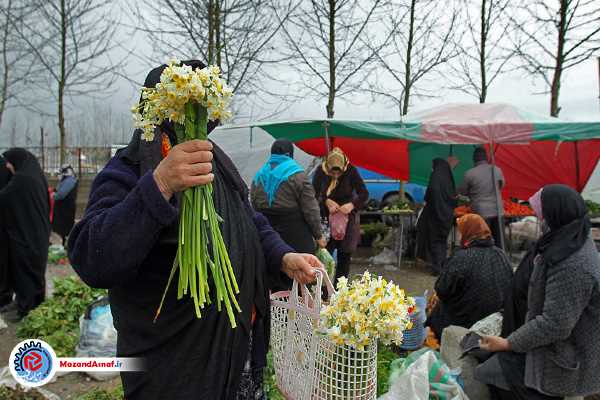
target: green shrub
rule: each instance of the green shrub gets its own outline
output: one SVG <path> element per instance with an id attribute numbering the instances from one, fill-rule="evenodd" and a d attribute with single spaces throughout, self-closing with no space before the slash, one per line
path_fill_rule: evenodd
<path id="1" fill-rule="evenodd" d="M 124 398 L 123 387 L 120 385 L 111 390 L 99 389 L 95 389 L 79 397 L 77 400 L 121 400 Z"/>
<path id="2" fill-rule="evenodd" d="M 89 305 L 96 299 L 106 294 L 106 290 L 92 289 L 75 276 L 63 278 L 54 278 L 54 294 L 26 316 L 18 326 L 16 334 L 20 339 L 35 338 L 42 339 L 52 346 L 58 357 L 70 357 L 75 355 L 75 350 L 79 337 L 79 319 Z"/>

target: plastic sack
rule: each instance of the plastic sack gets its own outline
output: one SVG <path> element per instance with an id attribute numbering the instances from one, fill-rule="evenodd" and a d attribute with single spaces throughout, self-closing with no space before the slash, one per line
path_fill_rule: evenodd
<path id="1" fill-rule="evenodd" d="M 323 248 L 319 248 L 316 253 L 316 256 L 323 265 L 325 266 L 328 276 L 335 276 L 336 262 L 333 257 L 328 250 Z"/>
<path id="2" fill-rule="evenodd" d="M 476 333 L 480 336 L 500 336 L 502 329 L 503 316 L 499 311 L 490 315 L 475 323 L 469 330 L 472 332 Z"/>
<path id="3" fill-rule="evenodd" d="M 330 214 L 329 219 L 330 228 L 331 236 L 334 240 L 343 240 L 345 237 L 349 219 L 349 216 L 341 212 L 337 212 L 333 214 Z"/>
<path id="4" fill-rule="evenodd" d="M 90 304 L 85 314 L 80 319 L 80 341 L 76 348 L 76 357 L 116 357 L 117 333 L 113 324 L 113 319 L 107 297 L 104 297 Z M 85 372 L 91 377 L 96 380 L 102 381 L 112 379 L 120 374 L 117 372 Z"/>
<path id="5" fill-rule="evenodd" d="M 418 400 L 469 400 L 461 387 L 457 382 L 455 374 L 450 369 L 440 358 L 438 353 L 428 349 L 423 349 L 411 354 L 406 359 L 399 359 L 392 362 L 390 380 L 390 391 L 379 398 L 382 400 L 401 400 L 405 399 Z"/>

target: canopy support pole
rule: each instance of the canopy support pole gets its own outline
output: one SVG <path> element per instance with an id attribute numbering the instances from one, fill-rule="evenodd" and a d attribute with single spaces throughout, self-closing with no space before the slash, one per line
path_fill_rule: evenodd
<path id="1" fill-rule="evenodd" d="M 328 155 L 331 150 L 331 146 L 329 134 L 328 129 L 329 123 L 326 121 L 323 122 L 323 123 L 325 130 L 325 138 L 326 152 L 326 156 Z"/>
<path id="2" fill-rule="evenodd" d="M 574 140 L 574 148 L 575 162 L 576 182 L 576 189 L 580 194 L 583 190 L 582 186 L 581 188 L 580 175 L 580 164 L 579 155 L 578 142 Z"/>
<path id="3" fill-rule="evenodd" d="M 496 173 L 496 166 L 495 155 L 494 142 L 490 140 L 490 152 L 492 164 L 492 177 L 495 193 L 497 213 L 498 222 L 500 233 L 500 248 L 505 251 L 504 230 L 504 225 L 503 208 L 498 198 L 501 197 L 499 191 L 497 178 Z"/>

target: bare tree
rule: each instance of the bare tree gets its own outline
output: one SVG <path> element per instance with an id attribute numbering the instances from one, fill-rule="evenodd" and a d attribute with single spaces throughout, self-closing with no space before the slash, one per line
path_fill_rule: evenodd
<path id="1" fill-rule="evenodd" d="M 119 44 L 114 41 L 118 22 L 114 17 L 116 13 L 113 4 L 113 0 L 58 0 L 54 1 L 38 0 L 29 0 L 36 8 L 35 23 L 30 23 L 23 27 L 12 25 L 36 56 L 37 61 L 44 67 L 46 83 L 52 96 L 56 100 L 60 148 L 60 162 L 63 163 L 66 154 L 67 136 L 65 120 L 65 101 L 73 96 L 95 96 L 108 92 L 115 82 L 117 69 L 122 65 L 123 60 L 113 61 L 113 52 Z"/>
<path id="2" fill-rule="evenodd" d="M 166 59 L 174 56 L 181 59 L 192 58 L 199 59 L 205 63 L 217 65 L 221 68 L 223 75 L 236 94 L 237 104 L 251 96 L 255 107 L 261 95 L 270 94 L 266 89 L 266 83 L 271 77 L 268 67 L 282 61 L 274 50 L 278 34 L 293 9 L 292 4 L 286 0 L 142 0 L 133 10 L 137 30 L 146 34 L 149 41 L 153 44 L 154 54 L 146 58 L 147 62 L 154 64 L 157 56 Z M 276 9 L 279 16 L 283 16 L 280 21 L 276 16 Z"/>
<path id="3" fill-rule="evenodd" d="M 377 25 L 382 22 L 386 13 L 390 11 L 390 2 L 386 0 L 311 0 L 301 2 L 300 6 L 290 18 L 290 24 L 284 27 L 286 46 L 284 52 L 285 56 L 293 61 L 291 65 L 298 73 L 300 77 L 299 82 L 309 93 L 319 98 L 327 98 L 326 112 L 328 118 L 333 118 L 336 98 L 341 98 L 362 88 L 365 82 L 365 77 L 373 70 L 378 55 L 390 42 L 393 32 L 378 35 Z"/>
<path id="4" fill-rule="evenodd" d="M 432 96 L 433 94 L 423 88 L 421 84 L 442 66 L 458 55 L 457 48 L 454 43 L 458 16 L 457 8 L 450 7 L 440 7 L 439 2 L 435 0 L 409 0 L 395 7 L 398 12 L 390 16 L 386 24 L 386 29 L 392 33 L 392 43 L 384 52 L 380 51 L 375 53 L 381 67 L 374 79 L 370 81 L 369 92 L 375 96 L 382 97 L 392 102 L 399 108 L 400 116 L 408 114 L 411 98 Z"/>
<path id="5" fill-rule="evenodd" d="M 546 87 L 545 93 L 550 93 L 550 115 L 555 117 L 559 115 L 561 109 L 559 102 L 561 83 L 565 72 L 591 58 L 600 50 L 600 3 L 596 0 L 556 0 L 550 1 L 534 0 L 523 3 L 520 7 L 521 19 L 516 16 L 512 18 L 515 28 L 523 35 L 514 42 L 522 63 L 521 67 L 529 74 L 541 79 Z"/>
<path id="6" fill-rule="evenodd" d="M 491 86 L 500 75 L 507 71 L 509 64 L 515 53 L 514 49 L 507 43 L 512 26 L 509 16 L 512 11 L 511 0 L 461 0 L 464 12 L 466 29 L 458 43 L 461 51 L 458 61 L 453 67 L 454 75 L 458 77 L 458 81 L 451 88 L 461 91 L 478 99 L 480 103 L 485 103 Z"/>
<path id="7" fill-rule="evenodd" d="M 0 127 L 2 123 L 4 113 L 9 107 L 18 105 L 21 95 L 27 86 L 30 75 L 34 72 L 34 64 L 32 61 L 32 52 L 12 29 L 13 24 L 21 26 L 27 22 L 27 18 L 33 9 L 26 2 L 19 0 L 3 0 L 0 4 L 0 19 L 2 23 L 0 31 L 0 54 L 1 58 L 0 67 Z"/>

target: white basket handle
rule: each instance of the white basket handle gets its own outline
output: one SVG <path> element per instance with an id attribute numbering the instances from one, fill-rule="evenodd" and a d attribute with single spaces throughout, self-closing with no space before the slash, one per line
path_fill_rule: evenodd
<path id="1" fill-rule="evenodd" d="M 315 293 L 313 297 L 305 284 L 300 285 L 294 278 L 292 289 L 290 295 L 290 302 L 294 309 L 306 308 L 309 313 L 313 314 L 314 317 L 318 317 L 321 309 L 321 293 L 324 280 L 329 300 L 334 293 L 335 295 L 335 290 L 331 281 L 326 271 L 322 270 L 315 270 L 316 278 Z M 299 291 L 302 293 L 303 304 L 299 303 L 300 295 Z"/>

